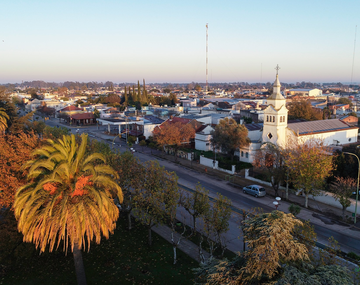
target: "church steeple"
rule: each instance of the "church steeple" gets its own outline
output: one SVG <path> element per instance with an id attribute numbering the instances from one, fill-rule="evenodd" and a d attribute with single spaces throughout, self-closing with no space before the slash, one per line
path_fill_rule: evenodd
<path id="1" fill-rule="evenodd" d="M 268 97 L 267 101 L 268 105 L 272 105 L 275 109 L 279 109 L 282 105 L 285 105 L 286 101 L 286 100 L 281 94 L 281 85 L 278 76 L 278 70 L 281 68 L 277 65 L 275 69 L 276 69 L 277 73 L 276 72 L 276 77 L 275 81 L 273 85 L 273 90 L 272 94 Z"/>

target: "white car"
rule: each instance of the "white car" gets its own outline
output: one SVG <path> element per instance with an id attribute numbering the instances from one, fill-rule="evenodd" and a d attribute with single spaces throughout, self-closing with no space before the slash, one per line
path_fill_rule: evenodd
<path id="1" fill-rule="evenodd" d="M 243 187 L 243 192 L 249 194 L 250 194 L 256 197 L 256 198 L 265 196 L 266 195 L 266 191 L 262 186 L 256 185 L 251 185 Z"/>

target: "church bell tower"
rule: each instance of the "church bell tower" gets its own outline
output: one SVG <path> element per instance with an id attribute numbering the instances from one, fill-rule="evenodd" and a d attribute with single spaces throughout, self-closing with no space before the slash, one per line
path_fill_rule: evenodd
<path id="1" fill-rule="evenodd" d="M 268 106 L 264 111 L 264 123 L 262 137 L 262 142 L 264 143 L 269 142 L 282 147 L 285 147 L 286 141 L 286 132 L 288 116 L 288 110 L 286 107 L 286 100 L 281 94 L 281 85 L 278 76 L 279 67 L 277 64 L 276 71 L 276 77 L 275 81 L 273 85 L 273 90 L 272 94 L 268 97 L 267 102 Z"/>

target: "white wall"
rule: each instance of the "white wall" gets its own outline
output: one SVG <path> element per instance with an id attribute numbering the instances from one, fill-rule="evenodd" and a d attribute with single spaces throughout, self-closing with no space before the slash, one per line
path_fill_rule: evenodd
<path id="1" fill-rule="evenodd" d="M 212 150 L 212 147 L 210 142 L 211 136 L 212 135 L 196 134 L 195 137 L 195 149 L 198 150 L 207 151 Z"/>
<path id="2" fill-rule="evenodd" d="M 357 142 L 358 134 L 358 129 L 349 129 L 347 130 L 330 132 L 315 134 L 310 135 L 306 136 L 300 136 L 298 137 L 298 141 L 303 143 L 311 138 L 323 140 L 325 145 L 335 145 L 337 144 L 342 145 Z M 287 132 L 293 136 L 294 138 L 294 135 L 292 131 Z"/>

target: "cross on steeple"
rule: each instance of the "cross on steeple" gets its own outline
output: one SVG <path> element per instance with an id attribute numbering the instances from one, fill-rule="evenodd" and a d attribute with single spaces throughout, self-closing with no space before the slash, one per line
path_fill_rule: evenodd
<path id="1" fill-rule="evenodd" d="M 280 68 L 278 64 L 277 65 L 275 69 L 277 71 L 276 75 L 278 75 L 278 72 Z"/>

